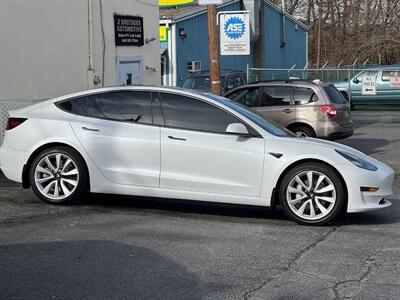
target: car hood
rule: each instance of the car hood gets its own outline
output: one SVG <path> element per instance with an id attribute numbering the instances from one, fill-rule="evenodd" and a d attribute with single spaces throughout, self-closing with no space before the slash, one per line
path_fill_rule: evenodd
<path id="1" fill-rule="evenodd" d="M 332 157 L 333 151 L 337 150 L 341 150 L 350 153 L 370 162 L 376 164 L 380 164 L 382 163 L 373 158 L 367 155 L 360 151 L 348 146 L 334 142 L 319 139 L 311 138 L 283 137 L 285 138 L 280 138 L 282 144 L 278 143 L 278 147 L 281 149 L 285 149 L 293 155 L 315 154 L 320 156 L 325 155 L 328 157 Z"/>
<path id="2" fill-rule="evenodd" d="M 345 80 L 341 81 L 336 81 L 332 82 L 336 88 L 339 88 L 337 89 L 342 88 L 340 89 L 348 88 L 349 84 L 349 81 Z"/>

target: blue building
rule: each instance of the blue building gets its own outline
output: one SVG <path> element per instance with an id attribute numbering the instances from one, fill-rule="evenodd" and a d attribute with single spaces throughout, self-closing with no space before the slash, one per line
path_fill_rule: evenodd
<path id="1" fill-rule="evenodd" d="M 161 47 L 162 82 L 165 85 L 178 85 L 192 72 L 209 69 L 209 64 L 207 24 L 207 9 L 203 6 L 190 5 L 176 8 L 160 8 L 160 32 L 162 32 Z M 262 39 L 264 56 L 262 68 L 290 68 L 294 66 L 301 69 L 308 64 L 308 29 L 305 25 L 273 4 L 266 0 L 259 0 L 264 6 L 263 22 L 260 22 L 260 27 L 263 26 L 264 33 Z M 220 69 L 236 69 L 246 71 L 247 66 L 253 67 L 253 42 L 250 55 L 240 56 L 220 56 Z M 218 6 L 218 12 L 246 10 L 249 1 L 237 0 L 230 0 Z"/>

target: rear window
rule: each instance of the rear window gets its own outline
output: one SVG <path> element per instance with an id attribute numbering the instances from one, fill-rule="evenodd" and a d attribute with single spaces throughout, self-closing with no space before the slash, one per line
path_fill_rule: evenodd
<path id="1" fill-rule="evenodd" d="M 342 104 L 346 102 L 346 100 L 342 94 L 332 85 L 327 85 L 329 86 L 325 86 L 324 88 L 331 102 L 337 104 Z"/>
<path id="2" fill-rule="evenodd" d="M 84 96 L 82 97 L 76 98 L 58 103 L 57 106 L 63 110 L 77 115 L 86 115 L 87 111 L 87 98 L 88 97 Z"/>

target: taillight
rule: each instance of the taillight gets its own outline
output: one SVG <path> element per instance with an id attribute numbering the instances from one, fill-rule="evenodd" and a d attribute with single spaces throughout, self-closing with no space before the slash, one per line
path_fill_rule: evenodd
<path id="1" fill-rule="evenodd" d="M 6 128 L 4 129 L 9 130 L 10 130 L 20 125 L 25 121 L 28 120 L 25 118 L 8 118 Z"/>
<path id="2" fill-rule="evenodd" d="M 322 112 L 330 119 L 332 119 L 336 118 L 337 112 L 336 107 L 333 105 L 328 105 L 324 106 L 321 106 L 319 107 Z"/>

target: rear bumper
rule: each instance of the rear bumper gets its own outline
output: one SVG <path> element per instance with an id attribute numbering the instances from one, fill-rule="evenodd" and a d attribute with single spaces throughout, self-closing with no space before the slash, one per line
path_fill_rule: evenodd
<path id="1" fill-rule="evenodd" d="M 12 149 L 8 147 L 3 144 L 0 148 L 0 168 L 4 175 L 10 180 L 17 182 L 22 183 L 22 175 L 24 166 L 26 162 L 26 157 L 27 153 L 23 151 Z"/>
<path id="2" fill-rule="evenodd" d="M 343 139 L 352 136 L 354 132 L 354 127 L 353 123 L 350 123 L 344 126 L 338 124 L 338 123 L 334 122 L 330 122 L 325 125 L 321 126 L 316 130 L 316 134 L 318 138 L 324 138 L 330 140 Z"/>

